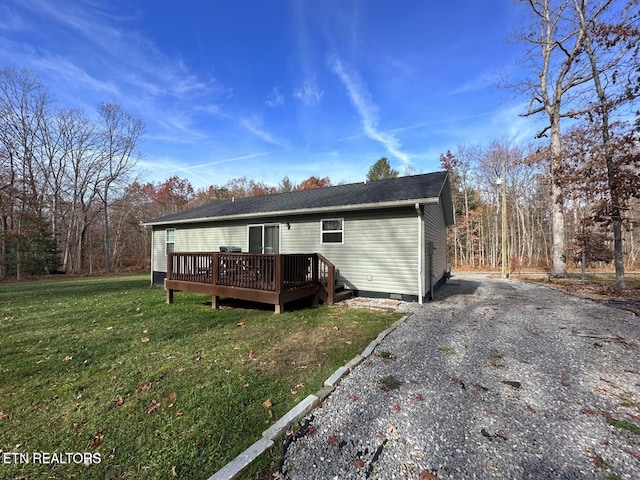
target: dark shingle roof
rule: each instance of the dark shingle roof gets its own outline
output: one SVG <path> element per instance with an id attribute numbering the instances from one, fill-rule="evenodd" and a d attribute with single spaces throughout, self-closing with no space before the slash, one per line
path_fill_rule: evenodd
<path id="1" fill-rule="evenodd" d="M 446 171 L 381 180 L 365 183 L 346 184 L 317 189 L 283 193 L 256 197 L 239 198 L 234 201 L 217 201 L 162 217 L 146 222 L 147 225 L 158 225 L 176 223 L 186 223 L 211 219 L 218 219 L 257 215 L 267 216 L 271 214 L 300 214 L 308 211 L 336 209 L 352 206 L 357 209 L 359 205 L 373 207 L 377 204 L 381 207 L 391 204 L 416 200 L 437 199 L 443 192 L 445 207 L 445 215 L 449 221 L 448 209 L 451 203 L 448 176 Z"/>

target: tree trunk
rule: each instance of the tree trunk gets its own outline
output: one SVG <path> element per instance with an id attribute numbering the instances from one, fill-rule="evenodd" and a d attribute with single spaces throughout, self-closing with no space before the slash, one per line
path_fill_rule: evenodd
<path id="1" fill-rule="evenodd" d="M 562 278 L 567 277 L 567 266 L 565 246 L 565 230 L 564 199 L 563 190 L 560 178 L 560 174 L 562 167 L 560 126 L 559 117 L 551 114 L 551 170 L 552 174 L 551 185 L 551 205 L 552 227 L 552 276 L 556 278 Z"/>
<path id="2" fill-rule="evenodd" d="M 104 240 L 104 247 L 105 265 L 106 273 L 108 274 L 112 272 L 111 257 L 110 234 L 110 228 L 109 221 L 107 204 L 108 192 L 105 192 L 105 199 L 103 207 L 104 211 L 103 223 L 104 233 L 103 242 Z"/>

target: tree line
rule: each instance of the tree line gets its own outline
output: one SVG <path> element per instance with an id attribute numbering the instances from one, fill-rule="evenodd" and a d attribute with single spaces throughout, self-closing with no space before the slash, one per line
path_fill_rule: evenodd
<path id="1" fill-rule="evenodd" d="M 638 193 L 637 146 L 638 122 L 631 119 L 640 91 L 639 59 L 640 39 L 638 0 L 603 0 L 595 3 L 585 0 L 522 0 L 530 15 L 530 21 L 516 39 L 529 48 L 526 63 L 530 74 L 521 83 L 509 85 L 531 99 L 525 115 L 540 115 L 546 119 L 546 126 L 537 136 L 550 138 L 545 154 L 550 178 L 552 275 L 559 278 L 567 275 L 568 258 L 566 246 L 566 208 L 576 200 L 571 191 L 574 182 L 567 182 L 567 171 L 576 160 L 585 175 L 593 172 L 588 163 L 595 163 L 606 175 L 600 183 L 599 201 L 607 207 L 600 211 L 607 217 L 601 221 L 609 222 L 613 237 L 614 262 L 618 287 L 624 286 L 624 244 L 623 234 L 627 202 Z M 582 137 L 583 141 L 576 150 L 561 129 L 568 126 L 582 131 L 568 137 Z"/>
<path id="2" fill-rule="evenodd" d="M 59 108 L 37 77 L 27 70 L 18 71 L 7 68 L 0 70 L 0 276 L 13 275 L 19 278 L 24 274 L 38 274 L 60 270 L 91 271 L 95 268 L 95 252 L 101 251 L 101 268 L 111 273 L 116 252 L 112 236 L 114 231 L 112 206 L 123 195 L 140 155 L 139 143 L 144 130 L 143 122 L 129 114 L 116 103 L 104 102 L 97 107 L 97 119 L 91 121 L 82 110 Z"/>
<path id="3" fill-rule="evenodd" d="M 450 173 L 456 227 L 449 233 L 449 256 L 453 267 L 477 269 L 499 269 L 505 260 L 505 271 L 514 273 L 530 270 L 551 270 L 553 259 L 553 225 L 552 221 L 550 155 L 548 147 L 541 148 L 533 144 L 525 147 L 514 145 L 508 140 L 492 141 L 487 147 L 476 145 L 462 145 L 440 156 L 441 167 Z M 577 126 L 565 135 L 566 142 L 562 185 L 567 199 L 563 206 L 563 214 L 566 220 L 563 246 L 568 267 L 585 269 L 592 266 L 611 267 L 614 259 L 614 246 L 610 216 L 611 197 L 608 190 L 605 154 L 586 141 L 584 129 Z M 622 253 L 624 265 L 627 269 L 637 269 L 640 265 L 640 236 L 637 231 L 640 224 L 640 161 L 638 136 L 629 144 L 626 135 L 635 136 L 632 128 L 617 139 L 625 144 L 614 156 L 621 170 L 634 170 L 619 176 L 616 188 L 620 191 L 623 247 Z M 579 146 L 584 150 L 579 153 L 573 150 Z M 503 230 L 506 237 L 503 244 Z"/>
<path id="4" fill-rule="evenodd" d="M 584 267 L 593 262 L 613 262 L 619 287 L 624 285 L 624 268 L 638 268 L 638 199 L 640 195 L 640 115 L 636 104 L 640 93 L 640 14 L 637 0 L 519 0 L 529 12 L 529 22 L 517 35 L 515 40 L 528 47 L 525 63 L 528 74 L 521 82 L 505 82 L 505 86 L 531 100 L 524 116 L 543 116 L 546 125 L 538 132 L 538 145 L 524 148 L 499 139 L 486 146 L 463 145 L 441 155 L 441 165 L 451 172 L 457 227 L 453 230 L 450 251 L 454 266 L 483 267 L 506 266 L 513 269 L 536 266 L 549 268 L 553 276 L 564 277 L 571 262 Z M 188 181 L 175 176 L 158 184 L 139 182 L 133 177 L 145 124 L 114 103 L 105 102 L 98 106 L 96 119 L 90 120 L 82 110 L 57 108 L 37 78 L 30 71 L 0 70 L 0 277 L 52 271 L 87 272 L 147 266 L 150 234 L 140 226 L 140 221 L 211 201 L 332 185 L 329 177 L 311 177 L 295 186 L 286 176 L 276 187 L 243 177 L 195 191 Z M 399 175 L 383 157 L 369 169 L 368 179 Z"/>

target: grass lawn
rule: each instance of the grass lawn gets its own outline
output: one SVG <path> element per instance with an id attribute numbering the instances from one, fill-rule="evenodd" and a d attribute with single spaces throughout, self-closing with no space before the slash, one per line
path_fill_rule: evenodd
<path id="1" fill-rule="evenodd" d="M 306 396 L 317 391 L 328 376 L 358 353 L 400 315 L 378 312 L 325 307 L 274 314 L 269 310 L 224 309 L 215 311 L 206 305 L 207 296 L 177 292 L 174 305 L 166 305 L 164 290 L 148 286 L 148 276 L 71 279 L 0 284 L 0 451 L 0 478 L 105 479 L 172 478 L 205 479 L 259 438 L 262 432 Z M 246 478 L 266 478 L 278 458 L 278 448 L 249 473 Z M 66 457 L 66 453 L 89 453 L 90 464 L 76 464 L 82 457 Z M 19 463 L 18 454 L 28 454 L 29 464 Z M 41 452 L 52 456 L 36 456 Z"/>

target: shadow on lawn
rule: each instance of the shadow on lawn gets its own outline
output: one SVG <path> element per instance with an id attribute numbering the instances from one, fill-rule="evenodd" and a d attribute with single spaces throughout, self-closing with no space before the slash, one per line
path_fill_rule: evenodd
<path id="1" fill-rule="evenodd" d="M 230 310 L 228 309 L 246 310 L 269 311 L 274 312 L 274 305 L 263 303 L 231 298 L 221 298 L 219 303 L 221 309 Z M 313 308 L 311 297 L 285 303 L 285 312 L 297 311 L 306 309 Z M 208 301 L 203 304 L 210 307 L 212 302 Z"/>

